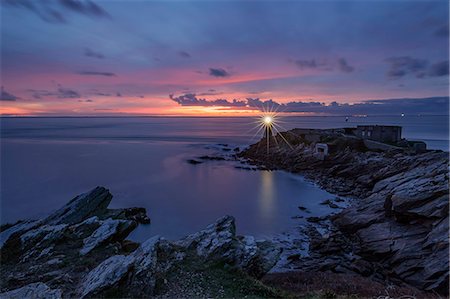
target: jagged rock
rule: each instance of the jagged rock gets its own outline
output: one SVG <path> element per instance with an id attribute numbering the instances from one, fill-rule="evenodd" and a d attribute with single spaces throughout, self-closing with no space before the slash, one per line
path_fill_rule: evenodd
<path id="1" fill-rule="evenodd" d="M 185 248 L 195 250 L 198 255 L 205 258 L 221 260 L 233 266 L 240 268 L 257 277 L 266 273 L 277 263 L 281 250 L 270 242 L 260 242 L 249 236 L 241 237 L 236 237 L 235 219 L 230 216 L 224 216 L 216 221 L 216 223 L 210 225 L 204 230 L 189 236 L 177 242 L 176 244 Z"/>
<path id="2" fill-rule="evenodd" d="M 448 261 L 449 239 L 448 231 L 449 183 L 448 167 L 449 161 L 448 152 L 432 151 L 413 155 L 401 152 L 374 152 L 368 151 L 336 130 L 317 130 L 295 129 L 282 134 L 290 143 L 291 147 L 280 141 L 278 145 L 274 142 L 267 155 L 267 148 L 262 147 L 264 139 L 238 154 L 254 165 L 266 165 L 270 168 L 282 169 L 303 174 L 327 190 L 338 195 L 349 195 L 357 198 L 350 206 L 339 213 L 330 217 L 332 223 L 346 236 L 348 244 L 339 255 L 343 268 L 363 273 L 369 273 L 370 268 L 382 277 L 390 276 L 426 290 L 433 290 L 448 295 Z M 339 248 L 339 239 L 322 239 L 318 237 L 312 239 L 310 254 L 314 256 L 312 263 L 320 264 L 330 254 L 323 248 Z M 314 157 L 314 144 L 321 138 L 328 141 L 329 155 L 322 162 Z M 352 263 L 343 262 L 347 257 L 359 255 L 367 262 L 378 264 L 376 268 L 367 267 L 361 271 L 357 271 Z M 325 268 L 333 267 L 336 272 L 335 262 L 328 261 Z M 318 219 L 310 217 L 309 221 Z M 330 204 L 330 200 L 322 204 Z"/>
<path id="3" fill-rule="evenodd" d="M 150 219 L 147 215 L 146 209 L 145 208 L 133 207 L 134 208 L 114 209 L 109 209 L 102 215 L 102 219 L 107 218 L 117 219 L 128 220 L 132 220 L 142 224 L 148 224 L 150 223 Z"/>
<path id="4" fill-rule="evenodd" d="M 4 246 L 3 245 L 9 238 L 11 236 L 14 234 L 24 232 L 38 225 L 39 225 L 40 221 L 33 220 L 29 220 L 29 221 L 20 222 L 12 226 L 5 230 L 0 233 L 0 246 Z"/>
<path id="5" fill-rule="evenodd" d="M 224 216 L 218 220 L 213 224 L 209 225 L 206 229 L 186 237 L 177 243 L 183 247 L 195 249 L 198 255 L 203 257 L 218 256 L 230 261 L 233 262 L 234 239 L 236 235 L 236 231 L 234 218 L 230 216 Z"/>
<path id="6" fill-rule="evenodd" d="M 41 282 L 36 282 L 38 283 L 33 283 L 17 289 L 2 293 L 0 293 L 0 298 L 5 299 L 22 299 L 26 298 L 41 299 L 58 299 L 62 298 L 61 294 L 61 290 L 57 289 L 51 289 L 45 284 Z"/>
<path id="7" fill-rule="evenodd" d="M 130 269 L 132 265 L 133 259 L 127 256 L 121 255 L 111 256 L 87 274 L 86 278 L 82 282 L 80 290 L 81 290 L 80 294 L 83 298 L 95 296 L 96 295 L 107 288 L 112 286 L 117 283 L 127 274 Z"/>
<path id="8" fill-rule="evenodd" d="M 146 241 L 128 256 L 120 255 L 113 256 L 104 261 L 91 271 L 87 275 L 81 284 L 79 293 L 84 297 L 89 297 L 97 295 L 103 291 L 108 289 L 121 287 L 126 288 L 128 295 L 141 297 L 147 295 L 151 295 L 155 284 L 155 273 L 157 262 L 157 251 L 161 239 L 157 236 Z M 127 282 L 127 286 L 119 286 L 119 282 L 127 276 L 132 270 L 131 280 Z"/>
<path id="9" fill-rule="evenodd" d="M 121 220 L 107 219 L 107 220 L 99 222 L 99 227 L 88 237 L 83 240 L 83 247 L 80 251 L 80 254 L 84 255 L 88 253 L 96 247 L 102 243 L 116 236 L 126 236 L 138 225 L 133 221 Z"/>
<path id="10" fill-rule="evenodd" d="M 86 193 L 77 196 L 62 208 L 56 211 L 43 220 L 43 224 L 51 225 L 62 224 L 75 224 L 93 216 L 104 214 L 113 197 L 107 188 L 101 187 L 97 187 Z"/>

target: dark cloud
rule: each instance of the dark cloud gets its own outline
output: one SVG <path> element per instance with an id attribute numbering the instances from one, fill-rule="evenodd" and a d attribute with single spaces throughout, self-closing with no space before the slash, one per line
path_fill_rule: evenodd
<path id="1" fill-rule="evenodd" d="M 94 102 L 94 101 L 90 99 L 85 99 L 87 100 L 78 100 L 78 102 L 85 102 L 89 103 Z"/>
<path id="2" fill-rule="evenodd" d="M 67 23 L 67 19 L 62 10 L 73 12 L 91 17 L 97 17 L 110 18 L 110 15 L 102 8 L 100 6 L 89 0 L 68 0 L 48 1 L 38 0 L 4 0 L 3 2 L 8 6 L 25 9 L 33 13 L 45 22 L 62 24 Z"/>
<path id="3" fill-rule="evenodd" d="M 191 58 L 191 55 L 187 52 L 183 51 L 179 51 L 181 52 L 178 52 L 179 56 L 183 57 L 184 58 Z"/>
<path id="4" fill-rule="evenodd" d="M 345 73 L 350 73 L 354 71 L 354 67 L 350 66 L 345 58 L 340 58 L 335 62 L 331 62 L 331 63 L 325 60 L 310 59 L 310 60 L 306 59 L 290 60 L 292 62 L 300 69 L 302 70 L 307 69 L 316 69 L 324 71 L 331 71 L 335 69 L 336 69 L 336 64 L 338 70 Z"/>
<path id="5" fill-rule="evenodd" d="M 281 103 L 271 100 L 261 100 L 258 98 L 248 98 L 245 100 L 237 100 L 235 99 L 231 101 L 224 99 L 209 100 L 197 98 L 195 94 L 186 94 L 178 97 L 170 95 L 170 99 L 183 106 L 203 106 L 208 107 L 213 106 L 232 107 L 244 109 L 252 109 L 265 110 L 269 109 L 281 112 L 293 112 L 314 113 L 332 115 L 399 115 L 403 113 L 416 115 L 419 114 L 437 114 L 448 113 L 449 103 L 449 97 L 437 97 L 413 99 L 415 98 L 396 99 L 368 100 L 353 104 L 333 102 L 328 104 L 320 102 L 312 102 L 294 101 L 286 103 Z"/>
<path id="6" fill-rule="evenodd" d="M 226 77 L 230 75 L 227 71 L 221 68 L 209 68 L 209 75 L 216 77 Z"/>
<path id="7" fill-rule="evenodd" d="M 58 23 L 62 24 L 67 22 L 64 16 L 59 12 L 53 8 L 48 5 L 49 3 L 43 1 L 21 0 L 5 0 L 4 3 L 8 5 L 13 7 L 22 8 L 30 11 L 37 15 L 40 19 L 46 22 L 51 23 Z"/>
<path id="8" fill-rule="evenodd" d="M 199 96 L 203 96 L 218 95 L 223 94 L 223 92 L 216 91 L 215 89 L 210 89 L 206 92 L 203 92 L 198 94 Z"/>
<path id="9" fill-rule="evenodd" d="M 77 74 L 84 75 L 102 76 L 108 76 L 106 77 L 116 76 L 116 74 L 109 72 L 105 72 L 89 71 L 79 71 L 81 72 L 77 72 Z"/>
<path id="10" fill-rule="evenodd" d="M 295 60 L 294 63 L 301 69 L 306 69 L 310 68 L 314 69 L 318 67 L 319 66 L 315 59 L 310 59 L 312 60 Z"/>
<path id="11" fill-rule="evenodd" d="M 81 98 L 81 95 L 76 91 L 72 89 L 62 87 L 61 85 L 58 85 L 58 87 L 55 91 L 38 89 L 27 89 L 26 91 L 31 93 L 32 97 L 36 99 L 39 99 L 47 97 L 66 98 Z"/>
<path id="12" fill-rule="evenodd" d="M 116 95 L 118 97 L 122 97 L 122 94 L 119 92 L 117 92 Z"/>
<path id="13" fill-rule="evenodd" d="M 246 101 L 241 101 L 235 100 L 229 101 L 225 99 L 219 99 L 211 100 L 201 99 L 197 98 L 195 94 L 186 94 L 178 97 L 174 97 L 173 95 L 169 95 L 170 99 L 174 101 L 183 106 L 215 106 L 238 107 L 245 107 L 246 105 Z"/>
<path id="14" fill-rule="evenodd" d="M 444 24 L 435 31 L 435 35 L 439 37 L 449 38 L 449 26 L 448 24 Z"/>
<path id="15" fill-rule="evenodd" d="M 347 59 L 341 58 L 338 61 L 338 66 L 340 71 L 347 73 L 350 73 L 354 71 L 354 67 L 350 66 L 346 60 Z"/>
<path id="16" fill-rule="evenodd" d="M 84 54 L 85 56 L 94 58 L 103 59 L 104 57 L 104 55 L 98 52 L 92 50 L 88 48 L 86 48 L 84 52 Z"/>
<path id="17" fill-rule="evenodd" d="M 19 98 L 8 92 L 4 90 L 4 89 L 3 85 L 1 88 L 0 101 L 15 101 Z"/>
<path id="18" fill-rule="evenodd" d="M 81 14 L 93 17 L 105 17 L 109 18 L 110 16 L 105 10 L 98 5 L 93 2 L 89 0 L 84 1 L 78 0 L 59 0 L 59 3 L 65 8 L 71 11 Z"/>
<path id="19" fill-rule="evenodd" d="M 60 87 L 57 90 L 57 94 L 58 98 L 79 98 L 81 97 L 79 93 L 71 89 Z"/>
<path id="20" fill-rule="evenodd" d="M 403 56 L 401 57 L 390 57 L 385 60 L 390 66 L 388 71 L 387 76 L 392 79 L 403 77 L 409 74 L 412 74 L 419 78 L 423 77 L 423 73 L 426 69 L 428 65 L 428 60 L 414 58 L 407 56 Z"/>
<path id="21" fill-rule="evenodd" d="M 432 77 L 438 77 L 445 76 L 449 75 L 449 61 L 447 60 L 445 61 L 439 62 L 434 64 L 430 66 L 430 68 L 428 72 L 428 75 Z"/>
<path id="22" fill-rule="evenodd" d="M 41 99 L 42 97 L 49 96 L 56 96 L 56 92 L 54 92 L 47 90 L 41 90 L 31 89 L 27 89 L 26 91 L 31 93 L 31 94 L 34 99 Z"/>

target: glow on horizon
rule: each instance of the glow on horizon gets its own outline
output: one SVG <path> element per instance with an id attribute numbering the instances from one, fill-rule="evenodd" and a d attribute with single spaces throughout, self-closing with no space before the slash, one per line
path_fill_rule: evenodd
<path id="1" fill-rule="evenodd" d="M 296 101 L 328 103 L 360 103 L 365 100 L 382 99 L 420 98 L 448 95 L 448 20 L 449 1 L 427 3 L 420 1 L 403 1 L 393 4 L 383 1 L 354 1 L 338 2 L 291 1 L 279 3 L 267 1 L 254 1 L 242 3 L 231 1 L 206 2 L 136 1 L 129 3 L 93 0 L 100 10 L 94 11 L 75 9 L 58 1 L 33 1 L 34 10 L 14 1 L 0 1 L 2 16 L 2 86 L 10 97 L 1 98 L 0 115 L 159 115 L 226 116 L 257 115 L 261 112 L 256 108 L 220 105 L 220 100 L 271 99 L 280 104 Z M 203 101 L 192 103 L 175 103 L 168 94 L 178 95 L 194 94 Z M 318 115 L 311 112 L 291 112 L 290 115 Z M 358 111 L 369 115 L 371 111 Z M 395 20 L 387 16 L 396 15 Z"/>

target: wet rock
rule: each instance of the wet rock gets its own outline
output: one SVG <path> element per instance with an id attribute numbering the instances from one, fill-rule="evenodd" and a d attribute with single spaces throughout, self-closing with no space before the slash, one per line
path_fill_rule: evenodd
<path id="1" fill-rule="evenodd" d="M 36 282 L 38 283 L 33 283 L 17 289 L 2 293 L 0 293 L 0 298 L 9 299 L 22 299 L 26 298 L 41 299 L 58 299 L 62 298 L 61 290 L 57 289 L 51 289 L 45 284 L 41 282 Z"/>
<path id="2" fill-rule="evenodd" d="M 257 170 L 254 168 L 243 166 L 235 166 L 234 168 L 239 169 L 252 171 L 250 170 Z"/>
<path id="3" fill-rule="evenodd" d="M 205 156 L 200 156 L 199 159 L 203 160 L 218 161 L 222 161 L 227 160 L 223 157 L 219 156 L 213 156 L 203 155 Z"/>
<path id="4" fill-rule="evenodd" d="M 311 216 L 313 217 L 308 217 L 306 218 L 308 222 L 317 223 L 321 221 L 322 219 L 319 217 Z"/>

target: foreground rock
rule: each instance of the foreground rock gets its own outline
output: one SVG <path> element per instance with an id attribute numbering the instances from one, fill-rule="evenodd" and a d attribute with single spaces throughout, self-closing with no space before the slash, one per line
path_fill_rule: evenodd
<path id="1" fill-rule="evenodd" d="M 282 169 L 303 174 L 330 192 L 340 195 L 358 198 L 350 207 L 330 218 L 332 226 L 328 233 L 323 234 L 311 227 L 308 233 L 311 240 L 310 255 L 292 262 L 299 269 L 319 269 L 341 273 L 356 273 L 360 275 L 373 277 L 380 280 L 387 279 L 400 283 L 406 283 L 425 290 L 448 295 L 449 269 L 449 241 L 448 237 L 449 225 L 448 212 L 449 208 L 448 153 L 439 151 L 430 151 L 420 154 L 407 154 L 399 150 L 374 152 L 367 149 L 361 140 L 344 136 L 331 130 L 310 130 L 306 135 L 304 130 L 295 129 L 276 136 L 277 142 L 272 142 L 268 152 L 265 139 L 238 154 L 251 164 L 263 165 L 271 169 Z M 317 158 L 314 149 L 316 142 L 329 143 L 330 154 L 322 160 Z"/>
<path id="2" fill-rule="evenodd" d="M 235 222 L 233 217 L 225 216 L 201 231 L 176 242 L 170 242 L 158 236 L 153 237 L 141 244 L 125 240 L 129 233 L 140 223 L 149 223 L 148 219 L 143 208 L 112 210 L 108 209 L 112 196 L 106 188 L 98 187 L 88 192 L 76 197 L 63 207 L 42 220 L 17 223 L 2 232 L 5 241 L 1 249 L 2 265 L 0 272 L 0 298 L 53 298 L 129 297 L 138 298 L 162 295 L 173 290 L 168 284 L 180 285 L 179 277 L 171 277 L 172 273 L 186 276 L 185 281 L 191 279 L 198 270 L 210 275 L 221 273 L 216 279 L 223 279 L 222 275 L 231 275 L 228 279 L 245 281 L 256 289 L 249 289 L 250 294 L 256 290 L 270 293 L 270 289 L 258 284 L 251 277 L 260 278 L 274 266 L 281 251 L 268 241 L 258 241 L 249 236 L 242 237 L 236 235 Z M 234 297 L 248 295 L 239 291 L 222 294 Z M 218 290 L 204 286 L 208 291 L 206 297 L 214 296 Z M 191 297 L 196 295 L 185 289 L 180 295 Z M 242 274 L 230 274 L 232 270 Z"/>
<path id="3" fill-rule="evenodd" d="M 7 292 L 0 294 L 1 298 L 21 299 L 25 298 L 42 299 L 58 299 L 62 298 L 61 291 L 60 289 L 54 290 L 50 289 L 46 284 L 40 282 L 36 283 L 33 283 L 17 289 Z"/>

